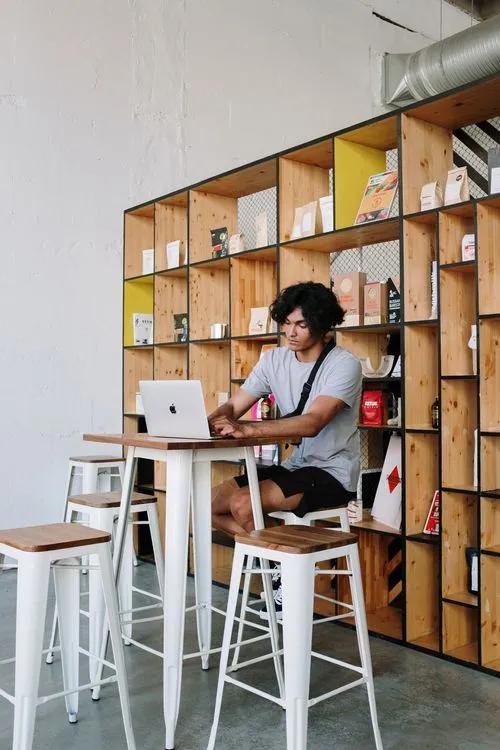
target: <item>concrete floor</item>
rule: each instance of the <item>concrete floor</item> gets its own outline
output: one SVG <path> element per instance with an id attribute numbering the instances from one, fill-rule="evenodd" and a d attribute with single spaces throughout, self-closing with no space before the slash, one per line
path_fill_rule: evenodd
<path id="1" fill-rule="evenodd" d="M 500 746 L 500 680 L 378 639 L 371 639 L 380 725 L 385 750 L 497 750 Z M 103 688 L 101 700 L 94 704 L 87 692 L 80 694 L 79 724 L 68 725 L 62 698 L 39 707 L 34 747 L 38 750 L 125 750 L 116 685 Z M 285 714 L 278 706 L 232 686 L 226 685 L 217 748 L 245 750 L 285 750 Z M 312 708 L 309 715 L 309 749 L 314 750 L 366 750 L 374 748 L 365 689 L 357 688 Z M 134 724 L 138 750 L 164 750 L 161 660 L 132 646 L 126 652 Z M 185 662 L 182 700 L 177 733 L 176 750 L 202 750 L 206 747 L 211 723 L 217 676 L 217 661 L 214 657 L 212 670 L 201 672 L 198 660 Z M 10 572 L 0 575 L 0 660 L 14 654 L 16 575 Z M 323 625 L 315 629 L 315 649 L 356 661 L 356 642 L 353 632 L 333 625 Z M 318 694 L 348 681 L 350 677 L 346 671 L 314 660 L 311 682 L 311 695 Z M 11 745 L 13 711 L 9 703 L 0 699 L 0 750 L 8 750 Z M 271 692 L 275 689 L 271 662 L 246 669 L 246 677 Z M 57 657 L 52 667 L 42 664 L 41 693 L 59 690 L 60 665 Z M 159 623 L 136 626 L 134 636 L 156 648 L 161 647 L 161 628 Z M 154 587 L 154 567 L 144 562 L 136 570 L 136 584 L 143 588 Z M 195 615 L 189 614 L 186 628 L 186 650 L 196 651 Z M 1 666 L 0 685 L 10 691 L 13 686 L 12 666 Z M 222 617 L 214 615 L 214 642 L 220 641 L 223 623 Z M 214 600 L 221 607 L 225 606 L 226 590 L 214 586 Z M 248 648 L 247 653 L 257 656 L 264 648 L 259 644 Z M 194 599 L 192 580 L 188 581 L 189 601 Z M 85 660 L 82 658 L 82 678 L 87 679 Z"/>

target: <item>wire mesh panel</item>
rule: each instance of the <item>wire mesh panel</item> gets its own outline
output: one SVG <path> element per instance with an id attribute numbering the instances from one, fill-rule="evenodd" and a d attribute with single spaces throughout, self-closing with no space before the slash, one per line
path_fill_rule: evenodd
<path id="1" fill-rule="evenodd" d="M 249 249 L 256 247 L 256 217 L 265 212 L 267 216 L 268 245 L 276 244 L 277 238 L 277 193 L 276 186 L 268 189 L 245 196 L 238 199 L 238 222 L 239 232 L 243 233 L 245 237 L 246 247 Z"/>
<path id="2" fill-rule="evenodd" d="M 362 271 L 367 274 L 367 281 L 386 281 L 388 277 L 400 274 L 399 240 L 394 240 L 388 242 L 364 246 L 360 248 L 355 248 L 332 254 L 330 267 L 331 277 L 335 274 Z"/>
<path id="3" fill-rule="evenodd" d="M 500 118 L 494 118 L 486 122 L 470 125 L 454 131 L 453 140 L 454 165 L 458 167 L 466 166 L 468 170 L 470 193 L 473 198 L 483 198 L 488 192 L 488 150 L 500 144 Z"/>

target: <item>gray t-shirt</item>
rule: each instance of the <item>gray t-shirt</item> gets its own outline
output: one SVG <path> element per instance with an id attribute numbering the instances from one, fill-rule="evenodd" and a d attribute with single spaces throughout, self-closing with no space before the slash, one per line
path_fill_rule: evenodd
<path id="1" fill-rule="evenodd" d="M 335 346 L 325 359 L 317 373 L 308 399 L 302 412 L 307 413 L 309 407 L 317 396 L 329 396 L 342 400 L 346 405 L 315 437 L 303 438 L 300 445 L 296 447 L 291 457 L 283 463 L 283 467 L 293 470 L 306 466 L 316 466 L 329 472 L 349 491 L 356 491 L 360 467 L 360 454 L 359 435 L 357 427 L 362 383 L 361 363 L 354 355 L 339 346 Z M 245 391 L 258 398 L 273 393 L 281 414 L 284 415 L 296 410 L 302 389 L 315 362 L 300 362 L 288 347 L 280 347 L 264 353 L 242 386 Z"/>

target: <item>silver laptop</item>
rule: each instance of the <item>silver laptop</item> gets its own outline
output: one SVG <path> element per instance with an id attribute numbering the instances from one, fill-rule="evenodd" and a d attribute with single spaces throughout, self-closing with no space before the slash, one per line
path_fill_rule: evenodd
<path id="1" fill-rule="evenodd" d="M 160 380 L 148 381 L 144 380 L 139 382 L 148 434 L 160 437 L 200 439 L 213 439 L 210 432 L 201 384 L 199 380 Z"/>

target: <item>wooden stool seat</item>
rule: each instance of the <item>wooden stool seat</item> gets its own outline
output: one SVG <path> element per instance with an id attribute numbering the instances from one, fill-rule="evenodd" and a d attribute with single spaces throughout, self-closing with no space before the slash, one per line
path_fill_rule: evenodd
<path id="1" fill-rule="evenodd" d="M 25 552 L 41 552 L 106 543 L 110 541 L 111 537 L 109 533 L 80 525 L 64 523 L 51 524 L 4 530 L 0 531 L 0 543 Z"/>
<path id="2" fill-rule="evenodd" d="M 296 554 L 308 554 L 357 543 L 357 536 L 350 533 L 302 525 L 283 526 L 253 531 L 249 533 L 236 535 L 235 539 L 237 543 Z"/>
<path id="3" fill-rule="evenodd" d="M 70 496 L 67 502 L 89 507 L 102 509 L 115 508 L 119 508 L 121 497 L 121 491 L 115 491 L 103 493 L 92 493 L 81 495 Z M 153 495 L 149 495 L 141 493 L 132 493 L 131 500 L 131 506 L 143 505 L 157 502 L 157 497 Z"/>
<path id="4" fill-rule="evenodd" d="M 121 457 L 112 456 L 106 455 L 88 455 L 86 456 L 70 457 L 69 460 L 74 462 L 83 463 L 106 463 L 125 462 L 125 458 Z"/>

